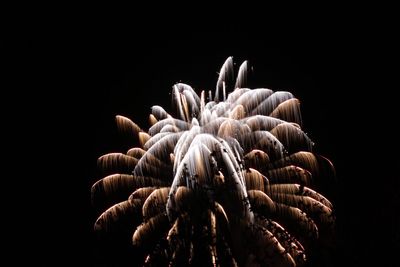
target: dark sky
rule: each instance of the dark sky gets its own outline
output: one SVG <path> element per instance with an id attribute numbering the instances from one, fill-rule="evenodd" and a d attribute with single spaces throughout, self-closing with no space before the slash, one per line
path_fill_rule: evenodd
<path id="1" fill-rule="evenodd" d="M 39 83 L 34 96 L 41 99 L 38 103 L 45 103 L 47 111 L 34 113 L 41 119 L 30 125 L 46 129 L 37 142 L 44 145 L 49 155 L 62 155 L 51 160 L 48 168 L 54 176 L 43 178 L 38 206 L 42 206 L 52 198 L 60 208 L 49 215 L 48 209 L 40 208 L 39 213 L 46 220 L 37 222 L 37 238 L 44 238 L 45 248 L 53 257 L 37 253 L 38 260 L 47 266 L 59 261 L 74 263 L 84 262 L 89 267 L 93 257 L 91 231 L 94 218 L 89 201 L 90 184 L 100 178 L 96 168 L 96 160 L 100 155 L 113 151 L 123 151 L 127 148 L 118 141 L 114 119 L 117 114 L 126 115 L 146 129 L 150 107 L 156 104 L 169 107 L 171 86 L 180 81 L 191 85 L 197 90 L 214 89 L 220 66 L 229 55 L 238 64 L 247 59 L 254 69 L 249 78 L 250 87 L 265 87 L 275 90 L 288 90 L 301 100 L 305 130 L 316 144 L 316 151 L 330 158 L 336 166 L 337 180 L 329 191 L 336 208 L 338 225 L 336 266 L 345 264 L 359 266 L 367 263 L 389 266 L 400 240 L 398 212 L 399 208 L 399 177 L 394 172 L 398 157 L 389 155 L 388 151 L 398 151 L 395 131 L 392 125 L 394 109 L 391 87 L 386 81 L 394 74 L 384 67 L 393 55 L 390 51 L 390 42 L 384 29 L 376 28 L 374 23 L 339 19 L 335 16 L 326 17 L 322 15 L 310 18 L 288 21 L 285 16 L 272 22 L 263 19 L 251 20 L 204 23 L 187 23 L 185 19 L 163 20 L 151 26 L 148 20 L 131 19 L 121 20 L 117 16 L 99 21 L 97 15 L 70 26 L 67 22 L 47 29 L 48 21 L 39 27 L 27 26 L 26 39 L 28 49 L 22 53 L 28 62 L 26 67 L 34 70 L 30 77 Z M 71 241 L 77 245 L 67 245 Z"/>

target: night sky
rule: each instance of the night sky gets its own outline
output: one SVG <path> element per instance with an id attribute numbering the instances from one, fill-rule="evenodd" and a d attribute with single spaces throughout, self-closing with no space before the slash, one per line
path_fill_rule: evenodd
<path id="1" fill-rule="evenodd" d="M 28 60 L 27 68 L 35 68 L 35 61 L 41 60 L 31 77 L 38 81 L 47 80 L 42 86 L 52 88 L 49 92 L 38 88 L 34 95 L 46 104 L 47 111 L 37 113 L 38 122 L 32 121 L 32 129 L 43 127 L 44 131 L 37 140 L 37 149 L 43 144 L 51 158 L 45 168 L 49 174 L 40 182 L 37 207 L 43 207 L 51 198 L 59 208 L 39 208 L 37 217 L 45 220 L 35 220 L 34 236 L 43 241 L 45 247 L 40 247 L 33 258 L 45 266 L 67 263 L 90 266 L 99 261 L 94 245 L 92 227 L 95 219 L 90 202 L 90 186 L 101 177 L 96 168 L 96 159 L 104 153 L 128 150 L 117 135 L 114 117 L 118 114 L 127 116 L 144 128 L 148 127 L 147 120 L 151 105 L 161 105 L 170 111 L 171 87 L 177 82 L 189 83 L 196 91 L 214 89 L 219 69 L 226 58 L 232 55 L 236 65 L 247 59 L 254 70 L 249 75 L 249 86 L 291 91 L 301 102 L 304 130 L 316 144 L 315 151 L 329 158 L 336 166 L 337 178 L 326 191 L 336 208 L 337 224 L 335 258 L 330 266 L 374 264 L 381 266 L 390 266 L 400 242 L 399 217 L 399 178 L 395 171 L 399 162 L 398 157 L 389 155 L 388 151 L 398 151 L 395 131 L 393 127 L 394 103 L 388 79 L 393 75 L 384 68 L 391 55 L 385 31 L 373 30 L 370 24 L 343 22 L 339 24 L 335 17 L 320 16 L 306 20 L 294 20 L 286 24 L 284 16 L 272 23 L 261 19 L 252 21 L 223 23 L 219 26 L 199 23 L 186 25 L 184 20 L 163 21 L 152 26 L 144 20 L 135 19 L 119 20 L 115 18 L 98 22 L 98 16 L 73 25 L 66 23 L 49 30 L 58 33 L 54 36 L 34 27 L 28 29 L 26 40 L 28 49 L 23 53 Z M 57 119 L 52 119 L 53 111 L 57 111 Z M 45 96 L 50 96 L 49 100 L 43 100 Z"/>

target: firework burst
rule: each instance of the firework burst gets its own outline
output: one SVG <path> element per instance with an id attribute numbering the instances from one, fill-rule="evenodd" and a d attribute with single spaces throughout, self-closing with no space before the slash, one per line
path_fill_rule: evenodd
<path id="1" fill-rule="evenodd" d="M 112 235 L 116 230 L 128 235 L 137 254 L 133 260 L 139 265 L 152 266 L 304 266 L 308 255 L 323 232 L 330 232 L 334 223 L 334 219 L 331 202 L 311 188 L 317 179 L 321 179 L 327 173 L 335 173 L 332 164 L 325 158 L 312 152 L 314 142 L 303 132 L 299 101 L 289 92 L 246 88 L 248 66 L 246 61 L 240 66 L 235 81 L 233 64 L 230 56 L 222 66 L 214 93 L 202 91 L 199 96 L 189 85 L 179 83 L 174 85 L 172 93 L 173 115 L 160 106 L 152 106 L 150 117 L 151 127 L 146 131 L 124 116 L 116 116 L 117 127 L 124 134 L 133 137 L 138 145 L 125 153 L 112 153 L 101 156 L 98 160 L 98 165 L 108 176 L 96 182 L 92 188 L 92 203 L 102 212 L 95 224 L 95 231 L 102 235 Z"/>

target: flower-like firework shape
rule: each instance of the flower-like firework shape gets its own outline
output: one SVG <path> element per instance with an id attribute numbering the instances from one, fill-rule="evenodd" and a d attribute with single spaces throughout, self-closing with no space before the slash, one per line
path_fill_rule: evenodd
<path id="1" fill-rule="evenodd" d="M 106 154 L 98 159 L 99 166 L 110 175 L 96 182 L 92 188 L 92 203 L 103 212 L 95 222 L 95 231 L 109 235 L 114 227 L 125 227 L 139 256 L 134 259 L 138 265 L 160 266 L 303 266 L 306 261 L 306 255 L 323 232 L 330 232 L 334 223 L 332 204 L 325 197 L 310 188 L 316 180 L 327 174 L 334 175 L 334 169 L 329 160 L 312 152 L 313 143 L 303 131 L 298 100 L 289 92 L 245 88 L 248 67 L 246 61 L 240 66 L 233 91 L 226 96 L 228 85 L 234 83 L 232 57 L 222 65 L 213 99 L 211 91 L 207 94 L 203 91 L 199 97 L 189 85 L 179 83 L 173 86 L 173 105 L 176 117 L 169 114 L 160 106 L 153 106 L 150 115 L 151 128 L 146 132 L 129 119 L 122 116 L 116 116 L 117 128 L 123 133 L 135 138 L 139 147 L 132 148 L 126 154 L 118 153 Z"/>

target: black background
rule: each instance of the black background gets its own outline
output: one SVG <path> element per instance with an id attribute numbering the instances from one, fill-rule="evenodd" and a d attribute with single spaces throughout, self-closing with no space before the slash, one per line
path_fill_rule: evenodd
<path id="1" fill-rule="evenodd" d="M 36 178 L 29 189 L 33 202 L 25 211 L 20 229 L 25 229 L 26 218 L 30 218 L 30 233 L 38 245 L 17 245 L 33 252 L 30 258 L 47 267 L 67 264 L 92 266 L 99 256 L 93 250 L 92 226 L 95 219 L 90 203 L 90 185 L 100 178 L 96 168 L 96 158 L 105 153 L 128 149 L 118 140 L 114 119 L 116 114 L 126 115 L 146 129 L 150 106 L 157 104 L 169 108 L 171 86 L 177 82 L 189 83 L 197 90 L 214 89 L 219 68 L 228 56 L 233 56 L 236 67 L 246 58 L 254 69 L 250 76 L 249 86 L 291 91 L 301 101 L 304 129 L 316 144 L 316 151 L 332 160 L 337 170 L 337 181 L 327 193 L 336 205 L 337 221 L 337 245 L 331 266 L 374 264 L 385 266 L 393 265 L 400 238 L 399 221 L 399 178 L 395 171 L 398 163 L 394 87 L 390 81 L 396 72 L 390 66 L 396 55 L 389 22 L 379 22 L 372 17 L 361 17 L 343 13 L 294 15 L 286 12 L 269 20 L 257 16 L 222 18 L 209 18 L 205 12 L 200 18 L 180 13 L 154 20 L 156 15 L 150 13 L 141 18 L 125 15 L 103 13 L 95 14 L 87 12 L 77 20 L 69 16 L 53 25 L 54 17 L 32 24 L 26 23 L 16 34 L 23 38 L 16 47 L 19 61 L 11 65 L 22 65 L 24 75 L 17 75 L 14 85 L 18 87 L 20 80 L 26 80 L 30 86 L 22 90 L 23 97 L 17 96 L 19 105 L 24 107 L 25 127 L 30 128 L 27 143 L 33 146 L 29 154 L 30 169 Z"/>

